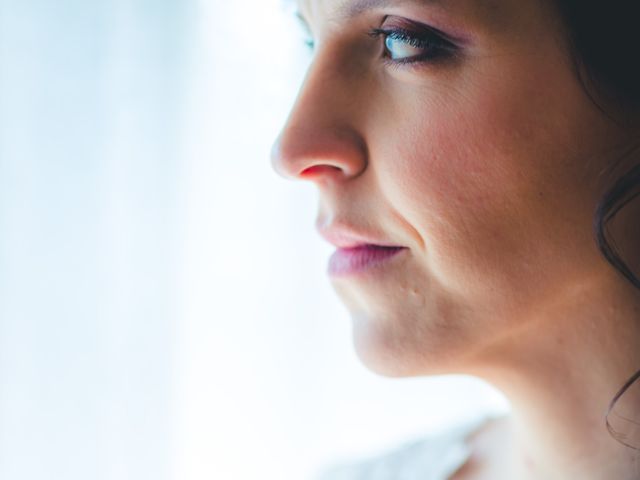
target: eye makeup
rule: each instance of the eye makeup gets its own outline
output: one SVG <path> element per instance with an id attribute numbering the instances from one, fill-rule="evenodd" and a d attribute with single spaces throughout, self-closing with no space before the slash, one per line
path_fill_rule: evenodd
<path id="1" fill-rule="evenodd" d="M 436 62 L 456 55 L 460 48 L 447 38 L 447 35 L 434 28 L 424 24 L 399 17 L 387 17 L 380 28 L 371 29 L 369 35 L 375 38 L 382 37 L 384 45 L 384 57 L 387 61 L 397 65 L 402 65 L 426 62 Z"/>
<path id="2" fill-rule="evenodd" d="M 453 37 L 433 26 L 398 15 L 385 15 L 379 21 L 380 27 L 370 27 L 363 32 L 375 39 L 379 39 L 381 46 L 380 58 L 387 66 L 401 68 L 418 67 L 422 65 L 440 63 L 450 60 L 458 56 L 465 41 Z M 315 47 L 315 41 L 304 16 L 297 12 L 296 16 L 302 29 L 305 33 L 304 42 L 312 52 Z M 347 29 L 346 24 L 343 29 Z"/>

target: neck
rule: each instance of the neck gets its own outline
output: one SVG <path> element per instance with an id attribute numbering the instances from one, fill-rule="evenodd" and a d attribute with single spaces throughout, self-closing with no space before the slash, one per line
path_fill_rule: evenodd
<path id="1" fill-rule="evenodd" d="M 614 273 L 604 282 L 600 282 L 597 289 L 590 289 L 538 316 L 536 320 L 524 323 L 528 326 L 506 345 L 495 346 L 485 352 L 483 358 L 475 361 L 473 374 L 483 378 L 501 390 L 511 402 L 512 414 L 506 430 L 511 448 L 508 454 L 509 478 L 520 480 L 565 480 L 573 477 L 588 480 L 637 480 L 640 476 L 640 452 L 622 444 L 611 435 L 605 426 L 605 413 L 615 394 L 640 367 L 640 294 Z M 622 397 L 610 417 L 614 425 L 627 435 L 627 439 L 640 450 L 640 429 L 637 424 L 622 421 L 613 414 L 620 414 L 640 423 L 640 379 Z"/>

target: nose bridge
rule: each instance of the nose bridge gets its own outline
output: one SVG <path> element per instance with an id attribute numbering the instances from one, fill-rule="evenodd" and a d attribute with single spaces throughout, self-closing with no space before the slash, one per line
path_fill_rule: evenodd
<path id="1" fill-rule="evenodd" d="M 365 168 L 367 160 L 366 146 L 363 134 L 359 131 L 358 118 L 362 113 L 356 97 L 358 82 L 345 68 L 341 68 L 337 56 L 328 51 L 321 57 L 319 52 L 311 66 L 288 118 L 273 148 L 272 161 L 275 169 L 283 176 L 300 179 L 313 179 L 331 176 L 340 178 L 357 176 Z"/>

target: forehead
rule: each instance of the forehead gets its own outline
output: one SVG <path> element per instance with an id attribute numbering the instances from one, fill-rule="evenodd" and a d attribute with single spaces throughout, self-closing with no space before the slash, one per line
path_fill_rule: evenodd
<path id="1" fill-rule="evenodd" d="M 433 5 L 438 5 L 443 3 L 447 0 L 341 0 L 337 2 L 337 11 L 341 16 L 349 18 L 373 9 L 407 5 L 411 4 L 420 6 Z"/>
<path id="2" fill-rule="evenodd" d="M 495 8 L 499 4 L 508 2 L 497 0 L 296 0 L 288 0 L 288 2 L 295 3 L 302 7 L 315 5 L 328 7 L 344 15 L 355 15 L 371 9 L 405 5 L 428 6 L 448 6 L 446 5 L 455 6 L 465 4 L 470 7 L 478 6 Z"/>

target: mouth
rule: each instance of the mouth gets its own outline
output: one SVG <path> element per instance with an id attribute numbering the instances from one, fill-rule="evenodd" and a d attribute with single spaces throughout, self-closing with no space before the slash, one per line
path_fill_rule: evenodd
<path id="1" fill-rule="evenodd" d="M 407 249 L 406 247 L 392 246 L 385 246 L 369 244 L 365 244 L 352 247 L 344 248 L 338 248 L 330 258 L 328 268 L 328 274 L 333 277 L 341 277 L 358 274 L 368 270 L 382 265 Z"/>

